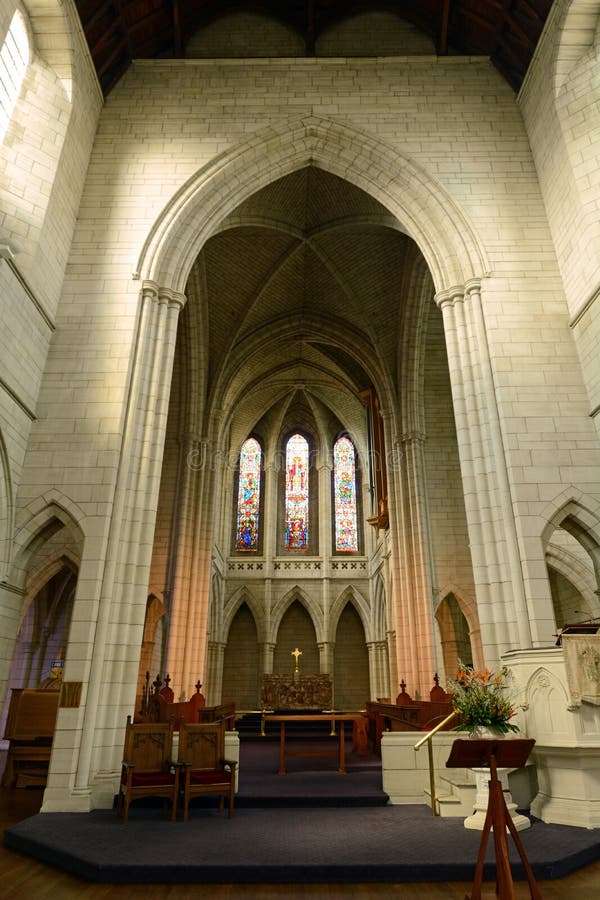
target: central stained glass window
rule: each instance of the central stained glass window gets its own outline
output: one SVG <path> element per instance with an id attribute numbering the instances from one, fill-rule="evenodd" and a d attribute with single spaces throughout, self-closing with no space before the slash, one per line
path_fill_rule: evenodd
<path id="1" fill-rule="evenodd" d="M 250 438 L 244 442 L 241 448 L 239 460 L 239 477 L 236 532 L 236 551 L 254 551 L 258 550 L 260 490 L 261 460 L 262 453 L 260 444 L 256 439 Z"/>
<path id="2" fill-rule="evenodd" d="M 288 441 L 286 447 L 285 521 L 286 525 L 285 542 L 285 550 L 306 550 L 308 545 L 309 479 L 309 448 L 307 440 L 299 434 L 294 434 Z"/>
<path id="3" fill-rule="evenodd" d="M 335 547 L 337 552 L 352 552 L 358 550 L 357 508 L 356 498 L 355 457 L 354 446 L 348 438 L 342 437 L 335 443 L 333 453 L 334 477 Z"/>

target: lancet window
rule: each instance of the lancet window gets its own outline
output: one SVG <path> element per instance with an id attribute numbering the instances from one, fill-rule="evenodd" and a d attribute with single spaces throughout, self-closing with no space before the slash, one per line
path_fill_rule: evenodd
<path id="1" fill-rule="evenodd" d="M 260 494 L 262 451 L 260 444 L 255 438 L 248 438 L 241 447 L 239 459 L 239 475 L 236 526 L 235 549 L 239 551 L 257 551 L 259 546 L 260 508 Z"/>
<path id="2" fill-rule="evenodd" d="M 356 482 L 355 450 L 352 442 L 346 437 L 341 437 L 336 441 L 333 451 L 334 509 L 334 548 L 336 552 L 358 552 L 358 528 Z"/>
<path id="3" fill-rule="evenodd" d="M 24 18 L 18 9 L 14 14 L 4 42 L 0 51 L 0 142 L 3 141 L 19 95 L 30 57 L 30 47 L 27 29 Z"/>
<path id="4" fill-rule="evenodd" d="M 288 439 L 286 446 L 285 514 L 285 549 L 291 551 L 306 550 L 308 546 L 309 534 L 309 446 L 307 440 L 297 432 Z"/>

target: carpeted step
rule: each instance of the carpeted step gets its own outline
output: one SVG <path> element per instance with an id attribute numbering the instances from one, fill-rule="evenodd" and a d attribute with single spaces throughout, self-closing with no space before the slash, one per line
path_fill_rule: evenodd
<path id="1" fill-rule="evenodd" d="M 462 820 L 433 817 L 426 806 L 389 806 L 371 809 L 262 809 L 238 808 L 232 820 L 217 810 L 191 809 L 189 822 L 173 822 L 159 809 L 133 808 L 126 827 L 111 810 L 95 810 L 90 813 L 41 813 L 6 829 L 4 846 L 97 883 L 236 884 L 328 883 L 333 884 L 471 881 L 482 835 L 464 828 Z M 558 878 L 600 857 L 600 843 L 594 830 L 544 824 L 536 821 L 520 836 L 536 878 Z M 514 878 L 524 879 L 523 865 L 512 840 L 508 846 Z M 493 842 L 489 842 L 483 878 L 494 881 Z"/>

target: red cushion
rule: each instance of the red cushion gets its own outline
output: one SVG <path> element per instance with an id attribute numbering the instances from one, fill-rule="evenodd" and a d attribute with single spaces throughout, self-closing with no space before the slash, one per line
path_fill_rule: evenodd
<path id="1" fill-rule="evenodd" d="M 231 773 L 227 771 L 199 771 L 190 771 L 190 782 L 193 784 L 207 784 L 230 783 L 231 779 Z"/>
<path id="2" fill-rule="evenodd" d="M 138 786 L 167 785 L 174 784 L 174 776 L 168 772 L 142 772 L 136 773 L 134 772 L 132 776 L 132 786 Z M 126 784 L 126 777 L 122 776 L 122 783 Z"/>

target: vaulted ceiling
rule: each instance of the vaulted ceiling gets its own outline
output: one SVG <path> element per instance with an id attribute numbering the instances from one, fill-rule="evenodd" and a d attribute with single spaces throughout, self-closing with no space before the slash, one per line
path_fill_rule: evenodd
<path id="1" fill-rule="evenodd" d="M 333 55 L 320 47 L 322 37 L 359 14 L 379 12 L 408 23 L 430 43 L 432 52 L 439 54 L 487 55 L 515 91 L 520 87 L 552 5 L 551 0 L 399 0 L 273 0 L 119 0 L 75 0 L 98 76 L 106 95 L 135 58 L 186 58 L 191 39 L 220 24 L 227 31 L 228 20 L 240 15 L 266 17 L 281 26 L 281 50 L 271 42 L 267 50 L 258 39 L 252 47 L 245 46 L 243 54 L 235 47 L 226 55 L 251 57 Z M 341 55 L 394 55 L 387 46 L 382 53 L 374 52 L 368 40 Z M 212 55 L 205 49 L 201 55 Z"/>
<path id="2" fill-rule="evenodd" d="M 433 316 L 439 314 L 433 302 L 434 289 L 425 261 L 413 240 L 404 233 L 399 222 L 372 197 L 340 178 L 315 167 L 307 167 L 276 180 L 239 205 L 202 249 L 185 290 L 189 300 L 182 317 L 183 327 L 203 341 L 203 371 L 195 383 L 195 393 L 214 397 L 221 416 L 231 416 L 231 441 L 236 448 L 261 421 L 262 434 L 282 428 L 288 414 L 303 421 L 308 431 L 311 414 L 333 433 L 343 427 L 357 437 L 364 426 L 364 411 L 358 392 L 373 383 L 371 372 L 394 393 L 407 369 L 402 350 L 416 325 L 415 308 L 424 301 Z"/>

